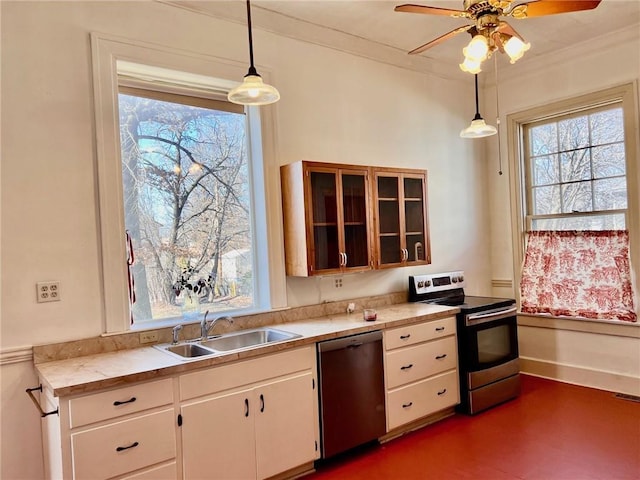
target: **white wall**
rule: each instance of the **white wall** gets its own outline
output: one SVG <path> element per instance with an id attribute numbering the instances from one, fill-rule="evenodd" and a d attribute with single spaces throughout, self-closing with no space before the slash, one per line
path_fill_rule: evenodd
<path id="1" fill-rule="evenodd" d="M 513 261 L 506 120 L 507 115 L 551 102 L 584 94 L 635 81 L 640 78 L 640 25 L 632 28 L 613 32 L 607 37 L 570 47 L 548 57 L 524 59 L 512 66 L 502 62 L 499 67 L 499 100 L 502 123 L 502 151 L 504 176 L 497 175 L 497 142 L 486 143 L 489 148 L 487 153 L 490 171 L 488 179 L 491 214 L 491 273 L 494 279 L 513 279 L 515 275 Z M 519 336 L 525 370 L 570 382 L 640 395 L 640 327 L 628 337 L 628 330 L 623 334 L 613 326 L 607 328 L 608 335 L 566 330 L 562 322 L 556 322 L 555 328 L 535 328 L 529 318 L 528 325 L 519 327 Z M 492 81 L 486 90 L 484 111 L 489 112 L 485 118 L 495 119 L 495 85 Z M 585 324 L 585 331 L 591 327 Z"/>
<path id="2" fill-rule="evenodd" d="M 30 346 L 100 335 L 102 303 L 95 158 L 95 138 L 89 33 L 93 31 L 242 62 L 247 58 L 246 27 L 151 2 L 4 2 L 0 2 L 2 27 L 2 270 L 2 332 L 0 356 L 2 379 L 2 451 L 0 477 L 9 479 L 42 477 L 40 433 L 37 413 L 23 390 L 38 383 L 28 360 L 8 365 L 9 358 L 28 358 Z M 488 293 L 490 275 L 487 199 L 479 143 L 459 140 L 457 134 L 472 116 L 473 91 L 469 86 L 416 73 L 253 29 L 259 71 L 267 71 L 283 97 L 273 108 L 276 162 L 283 164 L 302 159 L 361 164 L 425 168 L 429 170 L 429 209 L 431 224 L 433 265 L 419 271 L 436 271 L 465 268 L 472 293 Z M 288 302 L 292 306 L 407 289 L 408 268 L 391 271 L 345 276 L 342 289 L 335 289 L 328 279 L 289 279 Z M 35 282 L 43 280 L 60 280 L 62 302 L 41 304 L 35 303 Z M 268 188 L 279 190 L 277 182 Z"/>

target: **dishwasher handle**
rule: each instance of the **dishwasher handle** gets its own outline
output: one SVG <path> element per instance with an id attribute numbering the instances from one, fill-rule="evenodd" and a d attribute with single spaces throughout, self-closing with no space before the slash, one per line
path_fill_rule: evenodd
<path id="1" fill-rule="evenodd" d="M 325 352 L 349 348 L 353 349 L 361 346 L 367 343 L 373 343 L 382 340 L 382 332 L 376 329 L 376 331 L 328 340 L 317 343 L 318 352 Z"/>

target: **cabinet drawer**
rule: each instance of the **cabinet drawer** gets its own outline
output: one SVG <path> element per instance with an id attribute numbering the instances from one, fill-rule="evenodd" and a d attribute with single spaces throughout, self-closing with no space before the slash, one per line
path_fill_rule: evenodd
<path id="1" fill-rule="evenodd" d="M 168 464 L 156 467 L 122 478 L 121 480 L 177 480 L 177 465 L 175 461 Z"/>
<path id="2" fill-rule="evenodd" d="M 385 371 L 387 375 L 386 389 L 390 389 L 428 377 L 457 367 L 457 351 L 456 340 L 454 335 L 441 339 L 401 349 L 386 352 L 385 357 L 386 366 Z"/>
<path id="3" fill-rule="evenodd" d="M 70 427 L 74 428 L 96 422 L 109 419 L 159 406 L 171 404 L 173 400 L 173 391 L 171 378 L 158 381 L 145 383 L 85 396 L 70 399 L 69 406 Z"/>
<path id="4" fill-rule="evenodd" d="M 184 400 L 239 387 L 267 379 L 312 369 L 315 363 L 315 345 L 252 359 L 199 371 L 180 376 L 180 399 Z"/>
<path id="5" fill-rule="evenodd" d="M 400 426 L 430 414 L 459 403 L 458 376 L 457 371 L 453 371 L 390 391 L 387 396 L 387 414 L 389 431 Z"/>
<path id="6" fill-rule="evenodd" d="M 418 324 L 408 325 L 384 331 L 384 343 L 386 351 L 401 347 L 415 344 L 455 334 L 456 330 L 456 321 L 455 317 L 448 317 L 443 319 L 430 321 Z"/>
<path id="7" fill-rule="evenodd" d="M 72 434 L 71 438 L 74 479 L 105 479 L 175 458 L 176 451 L 174 410 L 172 408 L 163 411 L 117 422 L 112 424 Z"/>

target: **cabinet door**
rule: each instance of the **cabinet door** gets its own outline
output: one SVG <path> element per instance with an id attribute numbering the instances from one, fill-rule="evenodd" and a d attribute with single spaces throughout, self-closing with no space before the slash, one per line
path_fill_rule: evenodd
<path id="1" fill-rule="evenodd" d="M 275 381 L 256 388 L 254 392 L 257 404 L 255 415 L 257 471 L 259 479 L 267 478 L 290 469 L 313 461 L 316 457 L 316 443 L 314 423 L 314 399 L 316 392 L 313 387 L 313 376 L 310 371 L 290 378 Z"/>
<path id="2" fill-rule="evenodd" d="M 307 235 L 310 242 L 309 249 L 309 259 L 312 263 L 312 272 L 335 270 L 339 271 L 341 266 L 340 243 L 340 230 L 338 210 L 339 195 L 338 190 L 339 177 L 337 169 L 317 168 L 309 168 L 307 172 L 308 186 L 307 203 L 310 219 L 308 227 L 312 231 Z"/>
<path id="3" fill-rule="evenodd" d="M 379 268 L 426 264 L 430 263 L 430 250 L 426 203 L 426 173 L 422 171 L 403 171 L 392 169 L 375 169 L 374 181 L 375 189 L 374 193 L 376 213 L 376 248 L 377 264 Z"/>
<path id="4" fill-rule="evenodd" d="M 404 260 L 407 265 L 414 265 L 430 263 L 429 240 L 427 236 L 426 199 L 426 174 L 403 174 L 402 179 L 404 211 L 404 216 L 403 243 L 405 251 L 405 258 Z"/>
<path id="5" fill-rule="evenodd" d="M 371 268 L 370 228 L 368 174 L 368 170 L 349 170 L 341 169 L 339 173 L 341 198 L 340 208 L 342 231 L 341 239 L 342 269 L 346 271 L 367 270 Z"/>
<path id="6" fill-rule="evenodd" d="M 184 479 L 200 480 L 205 479 L 251 479 L 256 477 L 254 420 L 256 404 L 252 400 L 253 393 L 250 389 L 191 403 L 181 406 L 182 419 L 183 473 Z"/>

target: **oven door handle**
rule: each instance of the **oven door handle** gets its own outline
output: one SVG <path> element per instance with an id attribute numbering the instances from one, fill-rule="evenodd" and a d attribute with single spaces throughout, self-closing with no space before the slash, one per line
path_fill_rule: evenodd
<path id="1" fill-rule="evenodd" d="M 480 313 L 476 314 L 468 315 L 465 322 L 466 326 L 471 326 L 493 321 L 509 317 L 514 315 L 518 309 L 515 306 L 506 310 L 493 311 L 488 313 Z"/>

